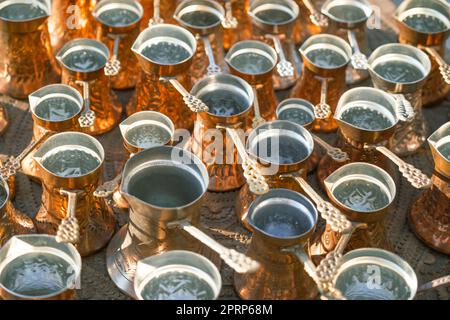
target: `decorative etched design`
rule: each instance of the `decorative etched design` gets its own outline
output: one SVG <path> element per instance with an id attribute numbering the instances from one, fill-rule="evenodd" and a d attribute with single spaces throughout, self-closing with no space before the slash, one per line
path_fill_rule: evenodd
<path id="1" fill-rule="evenodd" d="M 233 15 L 233 7 L 232 2 L 231 0 L 227 0 L 225 4 L 225 17 L 222 21 L 222 24 L 223 28 L 228 29 L 236 29 L 238 25 L 238 20 Z"/>
<path id="2" fill-rule="evenodd" d="M 75 244 L 79 242 L 80 238 L 80 229 L 79 225 L 78 220 L 75 215 L 76 211 L 76 202 L 77 196 L 81 192 L 72 192 L 61 190 L 60 193 L 67 196 L 68 200 L 66 218 L 64 218 L 58 228 L 56 235 L 56 242 L 66 242 Z"/>

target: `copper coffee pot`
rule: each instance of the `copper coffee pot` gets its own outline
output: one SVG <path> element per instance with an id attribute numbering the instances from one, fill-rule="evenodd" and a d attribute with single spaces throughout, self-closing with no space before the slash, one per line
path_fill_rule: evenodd
<path id="1" fill-rule="evenodd" d="M 347 242 L 347 246 L 350 250 L 364 247 L 375 247 L 388 250 L 392 250 L 392 246 L 387 237 L 387 232 L 384 225 L 385 216 L 391 212 L 396 193 L 396 186 L 391 176 L 384 170 L 374 165 L 361 162 L 354 162 L 343 166 L 338 169 L 325 179 L 324 183 L 328 196 L 332 201 L 347 217 L 353 224 L 355 231 L 352 236 Z M 338 232 L 332 231 L 330 226 L 326 226 L 324 232 L 318 237 L 312 241 L 310 248 L 310 253 L 314 260 L 319 260 L 335 248 L 341 236 Z"/>
<path id="2" fill-rule="evenodd" d="M 98 3 L 93 11 L 93 15 L 96 19 L 97 23 L 97 29 L 96 31 L 97 39 L 107 45 L 112 56 L 105 69 L 111 77 L 111 85 L 113 89 L 131 89 L 136 85 L 139 69 L 136 57 L 132 54 L 131 47 L 138 35 L 143 14 L 143 9 L 139 2 L 135 0 L 106 0 Z"/>
<path id="3" fill-rule="evenodd" d="M 188 30 L 174 25 L 164 24 L 159 24 L 146 29 L 140 34 L 131 48 L 137 57 L 142 70 L 136 87 L 136 91 L 127 106 L 127 114 L 131 115 L 135 112 L 146 110 L 152 110 L 160 112 L 168 116 L 174 123 L 176 128 L 183 128 L 192 130 L 194 124 L 195 112 L 206 111 L 207 107 L 197 98 L 189 94 L 191 84 L 189 71 L 196 48 L 196 39 Z"/>
<path id="4" fill-rule="evenodd" d="M 237 42 L 249 39 L 252 37 L 253 26 L 248 12 L 250 5 L 251 0 L 219 0 L 225 9 L 225 20 L 221 23 L 224 29 L 223 44 L 223 48 L 227 51 Z"/>
<path id="5" fill-rule="evenodd" d="M 217 192 L 233 190 L 241 187 L 245 182 L 244 172 L 239 161 L 238 154 L 234 147 L 234 142 L 227 133 L 227 128 L 244 133 L 250 128 L 253 111 L 254 94 L 250 84 L 235 76 L 221 73 L 203 78 L 191 89 L 191 94 L 202 100 L 208 107 L 210 111 L 198 113 L 191 144 L 192 150 L 205 164 L 208 172 L 209 178 L 208 190 Z"/>
<path id="6" fill-rule="evenodd" d="M 68 42 L 77 38 L 95 38 L 95 29 L 96 23 L 92 13 L 98 0 L 51 0 L 51 14 L 48 20 L 48 26 L 53 52 L 56 53 Z"/>
<path id="7" fill-rule="evenodd" d="M 40 137 L 44 135 L 48 137 L 55 133 L 67 131 L 80 131 L 80 126 L 78 121 L 83 108 L 83 99 L 80 93 L 75 89 L 67 85 L 61 84 L 52 84 L 44 87 L 29 95 L 29 100 L 30 110 L 32 114 L 33 122 L 33 135 L 32 142 L 40 139 L 40 143 L 36 145 L 34 150 L 40 146 L 45 140 Z M 22 172 L 31 178 L 36 181 L 40 181 L 36 164 L 33 158 L 35 152 L 31 151 L 21 162 L 22 168 Z"/>
<path id="8" fill-rule="evenodd" d="M 431 60 L 431 72 L 423 87 L 422 96 L 424 106 L 434 105 L 444 100 L 450 91 L 450 67 L 445 61 L 445 44 L 450 32 L 450 7 L 446 1 L 434 0 L 407 0 L 402 2 L 395 12 L 395 16 L 399 33 L 399 42 L 415 46 L 425 51 L 429 56 Z"/>
<path id="9" fill-rule="evenodd" d="M 0 176 L 0 248 L 12 237 L 15 235 L 34 233 L 36 230 L 33 221 L 29 217 L 24 214 L 17 211 L 14 207 L 12 203 L 11 198 L 10 189 L 7 182 Z"/>
<path id="10" fill-rule="evenodd" d="M 329 27 L 327 31 L 348 40 L 352 48 L 351 66 L 347 66 L 347 83 L 350 85 L 361 82 L 369 77 L 367 70 L 364 70 L 369 52 L 367 34 L 367 22 L 373 14 L 373 10 L 370 3 L 365 0 L 327 0 L 322 6 L 321 10 L 324 15 L 328 17 Z"/>
<path id="11" fill-rule="evenodd" d="M 137 264 L 134 282 L 134 291 L 139 300 L 214 300 L 218 298 L 222 285 L 221 275 L 217 267 L 209 260 L 203 256 L 193 252 L 182 250 L 172 250 L 167 252 L 140 260 Z M 176 273 L 178 275 L 176 283 L 170 283 L 170 277 Z M 163 286 L 155 284 L 156 280 L 164 282 L 168 286 Z M 201 283 L 201 287 L 194 285 L 199 282 Z"/>
<path id="12" fill-rule="evenodd" d="M 104 199 L 95 197 L 93 193 L 100 182 L 104 160 L 104 150 L 100 143 L 94 138 L 86 134 L 74 132 L 66 132 L 53 135 L 44 142 L 34 155 L 34 159 L 38 165 L 43 188 L 42 203 L 35 219 L 39 233 L 56 234 L 57 242 L 73 242 L 82 256 L 86 256 L 98 251 L 106 245 L 113 234 L 115 227 L 115 216 Z"/>
<path id="13" fill-rule="evenodd" d="M 390 149 L 400 156 L 405 156 L 414 153 L 422 146 L 426 139 L 427 133 L 427 126 L 422 114 L 422 89 L 431 69 L 431 62 L 427 55 L 419 49 L 409 45 L 399 44 L 386 44 L 377 48 L 370 56 L 366 67 L 369 71 L 372 81 L 375 87 L 384 91 L 395 94 L 403 94 L 412 106 L 414 110 L 415 115 L 413 120 L 405 125 L 399 126 L 390 141 Z"/>
<path id="14" fill-rule="evenodd" d="M 174 14 L 174 18 L 180 26 L 185 28 L 194 34 L 197 40 L 197 48 L 192 62 L 191 71 L 192 82 L 194 83 L 206 75 L 211 75 L 222 71 L 221 65 L 224 57 L 222 41 L 223 43 L 221 24 L 225 18 L 225 11 L 218 2 L 209 0 L 183 0 L 177 7 Z"/>
<path id="15" fill-rule="evenodd" d="M 47 19 L 50 15 L 50 9 L 48 0 L 0 0 L 0 75 L 0 93 L 5 94 L 17 99 L 25 99 L 30 93 L 47 84 L 58 82 L 57 67 L 50 44 L 50 39 L 46 23 Z M 4 123 L 0 123 L 4 130 L 6 117 L 2 117 Z"/>
<path id="16" fill-rule="evenodd" d="M 274 49 L 263 42 L 251 40 L 247 40 L 235 43 L 226 54 L 225 60 L 232 74 L 236 75 L 245 80 L 252 86 L 255 93 L 255 106 L 254 125 L 260 124 L 262 120 L 273 120 L 275 117 L 275 110 L 277 101 L 273 84 L 273 71 L 277 63 L 277 55 Z"/>
<path id="17" fill-rule="evenodd" d="M 252 20 L 253 26 L 253 39 L 260 40 L 274 45 L 276 51 L 279 57 L 277 68 L 278 74 L 273 74 L 273 85 L 275 90 L 282 90 L 293 86 L 300 75 L 301 67 L 300 59 L 296 51 L 294 40 L 291 36 L 295 21 L 298 17 L 299 11 L 298 5 L 292 0 L 255 0 L 251 2 L 248 13 Z"/>
<path id="18" fill-rule="evenodd" d="M 294 33 L 295 43 L 299 45 L 306 40 L 309 36 L 322 33 L 326 33 L 328 26 L 328 21 L 327 17 L 323 15 L 320 11 L 320 9 L 325 0 L 295 0 L 299 7 L 299 17 L 296 22 L 294 28 Z"/>
<path id="19" fill-rule="evenodd" d="M 0 250 L 0 298 L 4 300 L 62 300 L 75 299 L 76 296 L 75 289 L 79 288 L 81 269 L 82 264 L 80 255 L 74 246 L 68 243 L 57 243 L 55 236 L 45 235 L 19 235 L 11 238 Z"/>
<path id="20" fill-rule="evenodd" d="M 199 207 L 206 192 L 209 181 L 207 171 L 201 160 L 191 153 L 179 148 L 161 146 L 145 150 L 135 155 L 128 160 L 123 171 L 120 191 L 130 205 L 130 222 L 118 232 L 108 246 L 107 255 L 107 261 L 108 271 L 112 279 L 120 289 L 130 295 L 135 296 L 133 285 L 137 262 L 143 258 L 178 249 L 200 252 L 203 248 L 202 243 L 218 254 L 227 264 L 238 272 L 252 272 L 259 266 L 257 262 L 234 250 L 226 248 L 198 229 L 200 213 Z M 191 241 L 193 236 L 198 241 Z"/>
<path id="21" fill-rule="evenodd" d="M 302 76 L 289 95 L 293 98 L 302 98 L 315 104 L 317 109 L 321 111 L 322 117 L 329 117 L 326 119 L 316 120 L 312 126 L 312 130 L 323 132 L 331 132 L 337 130 L 337 124 L 329 115 L 335 110 L 339 97 L 347 90 L 345 79 L 345 71 L 352 55 L 351 47 L 343 40 L 337 36 L 325 34 L 321 34 L 312 36 L 306 40 L 300 48 L 303 63 Z M 315 115 L 320 115 L 317 111 Z"/>
<path id="22" fill-rule="evenodd" d="M 138 0 L 141 4 L 144 10 L 143 21 L 141 25 L 141 32 L 145 29 L 150 26 L 163 23 L 174 23 L 173 16 L 178 0 Z"/>
<path id="23" fill-rule="evenodd" d="M 435 166 L 433 175 L 431 179 L 433 183 L 431 189 L 424 191 L 412 204 L 409 214 L 409 221 L 412 228 L 416 235 L 430 247 L 446 254 L 450 254 L 450 221 L 449 223 L 450 210 L 450 122 L 447 122 L 432 134 L 428 139 Z"/>
<path id="24" fill-rule="evenodd" d="M 82 93 L 84 101 L 84 109 L 79 119 L 80 125 L 84 132 L 94 135 L 98 135 L 112 130 L 120 120 L 122 108 L 121 104 L 116 95 L 112 90 L 109 76 L 114 75 L 109 66 L 108 59 L 110 59 L 110 54 L 108 48 L 102 43 L 96 40 L 88 39 L 77 39 L 69 42 L 64 45 L 56 57 L 60 63 L 63 69 L 62 74 L 62 83 L 67 84 L 79 89 Z"/>
<path id="25" fill-rule="evenodd" d="M 315 106 L 310 103 L 310 102 L 303 99 L 293 98 L 282 101 L 278 106 L 276 112 L 278 120 L 285 120 L 293 122 L 300 125 L 309 130 L 316 118 L 315 113 Z M 332 146 L 318 136 L 311 133 L 316 145 L 312 154 L 308 159 L 307 166 L 308 173 L 309 173 L 315 170 L 322 156 L 320 150 L 321 147 L 325 151 L 327 156 L 334 161 L 343 163 L 349 159 L 347 154 L 338 148 Z"/>

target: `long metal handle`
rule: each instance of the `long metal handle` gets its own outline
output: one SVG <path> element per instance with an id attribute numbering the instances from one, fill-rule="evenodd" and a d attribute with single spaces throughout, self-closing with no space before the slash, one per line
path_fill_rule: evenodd
<path id="1" fill-rule="evenodd" d="M 208 112 L 209 110 L 208 106 L 205 103 L 195 96 L 190 94 L 178 80 L 174 78 L 171 78 L 161 77 L 160 80 L 167 81 L 169 81 L 174 88 L 182 95 L 184 103 L 191 111 L 196 113 L 201 112 Z"/>
<path id="2" fill-rule="evenodd" d="M 279 61 L 277 65 L 277 70 L 278 74 L 282 77 L 293 77 L 294 75 L 294 68 L 291 62 L 288 61 L 285 54 L 279 38 L 278 35 L 274 35 L 268 34 L 265 37 L 272 40 L 274 44 L 275 49 L 279 57 Z"/>
<path id="3" fill-rule="evenodd" d="M 96 116 L 94 110 L 93 112 L 90 108 L 90 88 L 89 83 L 85 81 L 81 81 L 77 80 L 75 83 L 78 85 L 82 86 L 83 92 L 84 107 L 84 111 L 83 112 L 79 118 L 79 123 L 81 127 L 85 128 L 94 125 Z"/>
<path id="4" fill-rule="evenodd" d="M 209 63 L 208 67 L 207 68 L 207 75 L 211 75 L 216 74 L 221 72 L 221 68 L 215 63 L 214 53 L 210 42 L 208 36 L 202 36 L 201 38 L 203 42 L 205 50 Z"/>
<path id="5" fill-rule="evenodd" d="M 396 113 L 399 119 L 400 120 L 404 122 L 410 122 L 414 119 L 415 115 L 414 109 L 411 104 L 406 98 L 403 94 L 391 94 L 391 96 L 395 99 L 396 103 Z"/>
<path id="6" fill-rule="evenodd" d="M 321 83 L 320 103 L 314 106 L 314 113 L 316 118 L 319 119 L 324 119 L 328 118 L 331 114 L 331 108 L 327 103 L 328 87 L 328 83 L 329 79 L 327 78 L 320 77 L 316 77 Z"/>
<path id="7" fill-rule="evenodd" d="M 111 59 L 107 62 L 104 68 L 104 72 L 106 76 L 115 76 L 120 73 L 121 68 L 121 64 L 119 60 L 118 61 L 118 56 L 120 44 L 120 35 L 114 34 L 115 35 L 110 35 L 114 40 L 113 52 L 112 55 Z"/>
<path id="8" fill-rule="evenodd" d="M 248 184 L 250 191 L 255 194 L 260 195 L 267 193 L 269 191 L 269 187 L 257 164 L 254 160 L 249 157 L 241 140 L 236 130 L 229 128 L 225 128 L 228 134 L 232 140 L 237 149 L 239 155 L 242 159 L 242 165 L 244 172 L 244 176 Z"/>
<path id="9" fill-rule="evenodd" d="M 442 76 L 444 80 L 447 84 L 450 84 L 450 67 L 446 62 L 442 56 L 433 48 L 429 47 L 423 47 L 423 49 L 435 59 L 439 66 L 439 69 Z"/>
<path id="10" fill-rule="evenodd" d="M 352 49 L 353 54 L 351 58 L 351 62 L 354 69 L 361 70 L 367 70 L 368 66 L 368 60 L 365 54 L 362 53 L 359 46 L 354 30 L 349 29 L 347 32 L 350 45 Z"/>
<path id="11" fill-rule="evenodd" d="M 238 25 L 238 21 L 233 15 L 232 1 L 231 0 L 227 0 L 225 4 L 225 17 L 223 21 L 222 22 L 222 26 L 226 29 L 236 29 Z"/>
<path id="12" fill-rule="evenodd" d="M 313 201 L 316 205 L 318 211 L 322 217 L 332 229 L 333 231 L 341 233 L 346 233 L 351 231 L 352 225 L 351 223 L 341 211 L 335 207 L 329 202 L 323 200 L 321 196 L 310 186 L 308 182 L 301 177 L 297 176 L 290 176 L 294 178 L 299 185 L 304 191 Z"/>
<path id="13" fill-rule="evenodd" d="M 219 254 L 219 255 L 223 261 L 237 272 L 240 273 L 254 272 L 260 267 L 259 263 L 243 254 L 236 251 L 236 250 L 227 248 L 222 245 L 200 230 L 192 225 L 186 220 L 182 220 L 174 222 L 168 224 L 168 227 L 181 229 L 185 231 L 208 247 L 214 251 Z"/>
<path id="14" fill-rule="evenodd" d="M 160 11 L 160 0 L 154 0 L 153 3 L 153 9 L 154 11 L 153 16 L 150 20 L 149 23 L 149 27 L 159 24 L 165 23 L 163 22 L 165 21 L 161 18 Z"/>
<path id="15" fill-rule="evenodd" d="M 410 184 L 414 187 L 418 189 L 427 189 L 431 187 L 432 183 L 431 179 L 420 170 L 416 168 L 412 165 L 405 162 L 393 152 L 387 148 L 383 146 L 376 146 L 375 149 L 384 155 L 388 158 L 395 164 L 396 164 L 403 176 L 403 177 L 407 179 Z"/>
<path id="16" fill-rule="evenodd" d="M 422 285 L 418 288 L 417 292 L 421 292 L 436 288 L 450 283 L 450 275 L 447 275 L 433 280 Z"/>
<path id="17" fill-rule="evenodd" d="M 39 138 L 30 142 L 30 144 L 16 157 L 11 156 L 1 165 L 0 170 L 0 175 L 5 181 L 16 174 L 21 168 L 21 163 L 23 159 L 27 156 L 39 145 L 46 139 L 54 133 L 51 131 L 45 130 Z"/>
<path id="18" fill-rule="evenodd" d="M 252 123 L 252 127 L 255 128 L 262 124 L 266 122 L 264 118 L 262 118 L 260 111 L 258 96 L 257 92 L 257 88 L 254 86 L 253 85 L 254 98 L 254 102 L 253 106 L 254 110 L 254 117 Z"/>
<path id="19" fill-rule="evenodd" d="M 348 160 L 349 160 L 348 154 L 340 149 L 332 146 L 314 134 L 312 134 L 312 136 L 315 142 L 319 145 L 326 151 L 328 156 L 333 160 L 337 162 L 344 162 Z"/>
<path id="20" fill-rule="evenodd" d="M 68 199 L 66 218 L 62 220 L 58 228 L 56 236 L 56 242 L 71 243 L 75 244 L 79 242 L 80 238 L 80 229 L 78 221 L 76 217 L 76 210 L 77 198 L 83 191 L 68 191 L 63 189 L 59 191 L 61 195 L 67 195 Z"/>
<path id="21" fill-rule="evenodd" d="M 317 26 L 324 28 L 328 27 L 328 19 L 317 10 L 310 0 L 301 0 L 303 1 L 303 3 L 310 13 L 310 18 L 311 22 Z"/>
<path id="22" fill-rule="evenodd" d="M 111 180 L 106 182 L 99 186 L 97 188 L 94 192 L 94 196 L 100 198 L 106 198 L 112 196 L 119 186 L 122 178 L 122 174 L 120 172 L 115 178 Z"/>

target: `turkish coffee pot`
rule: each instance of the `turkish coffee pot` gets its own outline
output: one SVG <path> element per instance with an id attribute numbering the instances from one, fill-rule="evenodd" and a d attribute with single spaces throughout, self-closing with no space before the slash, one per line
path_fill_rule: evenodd
<path id="1" fill-rule="evenodd" d="M 0 72 L 2 75 L 0 78 L 0 93 L 5 94 L 17 99 L 24 99 L 32 92 L 47 84 L 58 82 L 57 65 L 50 44 L 50 39 L 47 26 L 47 20 L 50 15 L 50 3 L 46 0 L 2 0 L 0 3 Z"/>
<path id="2" fill-rule="evenodd" d="M 402 2 L 395 12 L 396 23 L 399 30 L 399 42 L 412 45 L 421 49 L 427 53 L 431 61 L 431 72 L 423 87 L 422 94 L 422 102 L 424 107 L 434 105 L 444 100 L 450 91 L 450 66 L 445 62 L 446 44 L 450 30 L 450 9 L 449 5 L 446 1 L 434 0 L 408 0 Z"/>
<path id="3" fill-rule="evenodd" d="M 97 22 L 96 36 L 98 40 L 105 44 L 108 48 L 112 56 L 106 65 L 105 70 L 111 78 L 111 88 L 118 90 L 135 88 L 139 71 L 137 60 L 131 50 L 132 45 L 140 32 L 140 25 L 143 14 L 143 9 L 139 2 L 132 0 L 106 0 L 98 3 L 93 11 L 93 15 Z"/>
<path id="4" fill-rule="evenodd" d="M 447 122 L 434 132 L 428 139 L 428 141 L 434 161 L 434 171 L 431 178 L 432 182 L 431 188 L 420 194 L 414 201 L 409 212 L 409 222 L 412 229 L 419 239 L 432 248 L 446 254 L 450 254 L 450 244 L 449 240 L 450 228 L 448 219 L 450 214 L 450 122 Z"/>
<path id="5" fill-rule="evenodd" d="M 211 75 L 222 71 L 221 65 L 224 57 L 221 24 L 225 18 L 225 12 L 223 8 L 218 2 L 209 0 L 183 0 L 177 7 L 174 14 L 174 18 L 180 26 L 185 28 L 194 34 L 197 40 L 197 47 L 191 67 L 191 74 L 192 82 L 195 83 L 206 75 Z"/>
<path id="6" fill-rule="evenodd" d="M 130 206 L 130 212 L 129 223 L 118 232 L 110 243 L 107 250 L 107 263 L 108 271 L 112 279 L 121 290 L 131 296 L 135 296 L 133 285 L 137 262 L 144 258 L 173 250 L 186 250 L 200 253 L 208 247 L 210 251 L 206 254 L 211 255 L 211 251 L 217 253 L 223 261 L 238 272 L 247 272 L 254 271 L 258 266 L 257 262 L 234 250 L 226 248 L 208 236 L 199 229 L 200 207 L 209 183 L 207 169 L 200 159 L 188 151 L 179 148 L 164 146 L 159 146 L 142 151 L 130 158 L 125 165 L 120 190 Z M 192 242 L 192 237 L 198 240 Z"/>
<path id="7" fill-rule="evenodd" d="M 115 217 L 105 200 L 94 196 L 94 192 L 100 183 L 105 155 L 102 145 L 94 138 L 84 133 L 72 132 L 57 133 L 46 140 L 34 155 L 34 159 L 38 166 L 43 188 L 42 201 L 41 206 L 35 218 L 38 231 L 42 233 L 56 235 L 57 242 L 72 242 L 83 257 L 101 250 L 109 241 L 115 229 Z"/>
<path id="8" fill-rule="evenodd" d="M 320 11 L 320 9 L 325 0 L 295 0 L 299 7 L 299 18 L 296 22 L 294 28 L 294 35 L 295 43 L 299 45 L 306 40 L 309 36 L 321 33 L 326 33 L 328 26 L 328 21 L 327 17 L 323 15 Z"/>

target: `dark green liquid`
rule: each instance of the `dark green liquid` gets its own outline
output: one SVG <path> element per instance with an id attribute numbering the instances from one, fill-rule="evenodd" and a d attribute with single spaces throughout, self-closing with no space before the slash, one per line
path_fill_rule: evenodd
<path id="1" fill-rule="evenodd" d="M 410 289 L 403 277 L 390 269 L 385 267 L 381 267 L 375 264 L 364 263 L 350 267 L 340 274 L 336 282 L 336 287 L 341 290 L 342 294 L 349 300 L 405 300 L 409 298 L 411 294 Z"/>
<path id="2" fill-rule="evenodd" d="M 220 18 L 216 15 L 212 13 L 205 11 L 193 11 L 195 12 L 190 12 L 186 13 L 181 16 L 181 20 L 190 25 L 198 27 L 206 27 L 214 25 L 220 22 Z"/>
<path id="3" fill-rule="evenodd" d="M 99 158 L 90 153 L 86 152 L 82 150 L 71 150 L 67 149 L 56 152 L 44 158 L 42 165 L 48 170 L 54 174 L 61 177 L 77 177 L 82 176 L 95 170 L 100 164 Z"/>
<path id="4" fill-rule="evenodd" d="M 298 124 L 302 126 L 312 123 L 314 119 L 312 115 L 306 111 L 298 108 L 289 108 L 279 114 L 278 119 L 281 120 L 287 120 Z"/>
<path id="5" fill-rule="evenodd" d="M 388 61 L 379 64 L 375 66 L 374 71 L 382 77 L 392 82 L 399 83 L 406 83 L 418 81 L 424 78 L 424 76 L 421 70 L 413 65 L 409 63 L 397 61 Z"/>
<path id="6" fill-rule="evenodd" d="M 124 9 L 119 9 L 115 9 L 107 10 L 101 13 L 98 17 L 100 21 L 104 24 L 111 26 L 117 27 L 121 27 L 130 25 L 138 21 L 140 17 L 134 12 L 130 10 Z"/>
<path id="7" fill-rule="evenodd" d="M 35 114 L 42 119 L 55 122 L 67 120 L 71 118 L 77 114 L 80 110 L 80 106 L 76 102 L 66 98 L 62 97 L 52 97 L 42 101 L 36 106 L 35 110 Z"/>
<path id="8" fill-rule="evenodd" d="M 257 53 L 248 52 L 246 53 L 240 54 L 232 58 L 231 63 L 233 67 L 242 73 L 249 74 L 258 74 L 267 72 L 273 68 L 274 64 L 271 60 Z"/>
<path id="9" fill-rule="evenodd" d="M 261 20 L 268 23 L 275 24 L 281 24 L 286 23 L 292 19 L 292 15 L 285 11 L 281 10 L 273 9 L 269 9 L 271 10 L 263 10 L 256 13 L 255 16 L 259 18 Z"/>
<path id="10" fill-rule="evenodd" d="M 7 192 L 4 187 L 0 185 L 0 208 L 3 207 L 4 204 L 7 199 Z"/>
<path id="11" fill-rule="evenodd" d="M 0 17 L 6 19 L 16 21 L 20 21 L 34 19 L 48 15 L 46 12 L 36 5 L 34 5 L 31 3 L 13 3 L 6 6 L 0 10 Z"/>
<path id="12" fill-rule="evenodd" d="M 128 130 L 126 134 L 126 138 L 129 143 L 138 148 L 147 149 L 155 146 L 162 145 L 166 144 L 171 138 L 171 134 L 167 130 L 160 126 L 148 124 L 144 124 L 142 125 L 136 126 Z"/>
<path id="13" fill-rule="evenodd" d="M 343 65 L 347 62 L 346 58 L 337 52 L 333 50 L 324 48 L 325 49 L 318 49 L 309 51 L 306 55 L 309 60 L 314 64 L 319 67 L 326 68 L 332 68 L 339 67 Z"/>
<path id="14" fill-rule="evenodd" d="M 188 204 L 199 198 L 203 193 L 205 189 L 194 174 L 176 166 L 156 165 L 144 169 L 132 177 L 129 183 L 128 189 L 128 193 L 149 204 L 156 206 L 167 208 L 180 207 Z"/>
<path id="15" fill-rule="evenodd" d="M 445 158 L 449 161 L 450 161 L 450 142 L 447 142 L 439 147 L 438 150 L 444 157 Z"/>
<path id="16" fill-rule="evenodd" d="M 348 109 L 342 113 L 341 118 L 343 121 L 353 125 L 358 128 L 366 130 L 371 130 L 375 131 L 379 130 L 383 130 L 392 126 L 393 125 L 389 119 L 384 115 L 378 111 L 362 107 L 353 107 Z"/>
<path id="17" fill-rule="evenodd" d="M 282 164 L 292 164 L 297 163 L 307 158 L 309 154 L 308 150 L 304 143 L 303 143 L 297 139 L 284 135 L 278 136 L 270 137 L 263 139 L 257 143 L 256 148 L 257 149 L 252 152 L 257 154 L 260 158 L 271 163 Z"/>
<path id="18" fill-rule="evenodd" d="M 340 20 L 348 22 L 354 22 L 363 20 L 367 17 L 365 12 L 361 8 L 351 5 L 339 5 L 331 7 L 328 11 L 330 15 L 335 17 Z"/>
<path id="19" fill-rule="evenodd" d="M 434 33 L 443 32 L 447 30 L 446 24 L 439 19 L 435 17 L 429 15 L 421 14 L 411 15 L 406 17 L 403 22 L 411 28 L 419 32 L 426 33 Z"/>
<path id="20" fill-rule="evenodd" d="M 15 293 L 32 297 L 36 297 L 50 295 L 57 293 L 71 285 L 75 274 L 75 270 L 71 264 L 65 260 L 53 254 L 33 253 L 27 253 L 13 260 L 5 266 L 0 275 L 0 282 L 8 289 Z"/>
<path id="21" fill-rule="evenodd" d="M 63 59 L 63 63 L 69 68 L 75 70 L 79 72 L 90 72 L 95 71 L 101 68 L 106 64 L 107 60 L 105 56 L 100 53 L 96 51 L 92 50 L 81 49 L 81 50 L 74 51 L 66 55 Z"/>
<path id="22" fill-rule="evenodd" d="M 240 94 L 234 93 L 227 90 L 218 89 L 218 90 L 211 91 L 201 96 L 200 98 L 209 108 L 209 113 L 219 116 L 230 116 L 234 115 L 239 114 L 244 111 L 248 108 L 248 100 Z"/>
<path id="23" fill-rule="evenodd" d="M 338 185 L 333 191 L 333 193 L 337 200 L 349 208 L 355 211 L 360 212 L 375 211 L 385 207 L 391 202 L 388 196 L 377 184 L 361 179 L 352 179 L 344 182 Z"/>
<path id="24" fill-rule="evenodd" d="M 181 62 L 187 59 L 191 56 L 190 52 L 180 45 L 173 43 L 169 42 L 161 41 L 146 47 L 142 50 L 142 54 L 148 58 L 152 61 L 159 64 L 165 65 L 176 64 Z"/>

